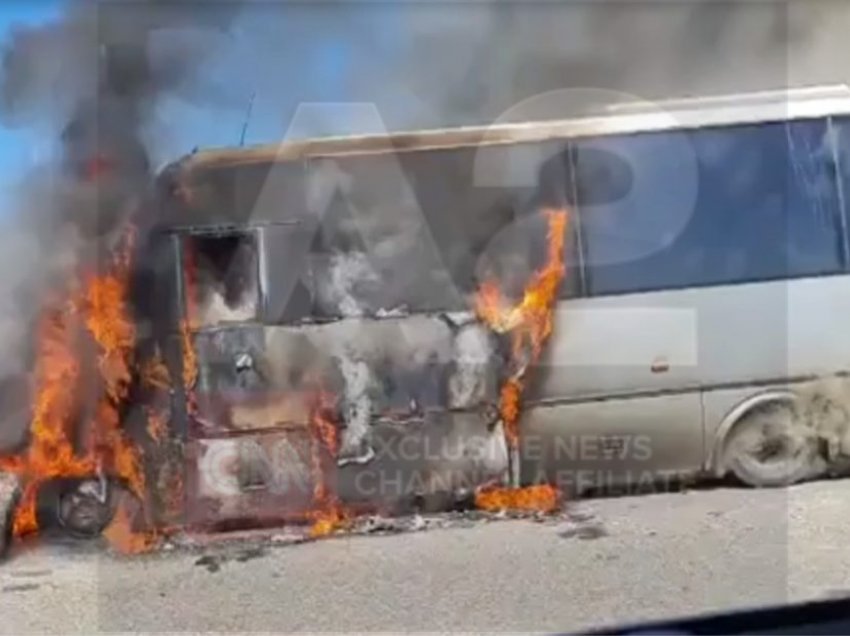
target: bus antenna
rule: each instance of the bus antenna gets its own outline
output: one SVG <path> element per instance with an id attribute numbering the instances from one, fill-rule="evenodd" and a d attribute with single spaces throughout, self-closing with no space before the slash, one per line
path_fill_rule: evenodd
<path id="1" fill-rule="evenodd" d="M 256 94 L 255 90 L 251 95 L 248 105 L 244 122 L 243 123 L 240 139 L 240 147 L 244 146 L 246 134 L 253 108 L 253 106 Z"/>

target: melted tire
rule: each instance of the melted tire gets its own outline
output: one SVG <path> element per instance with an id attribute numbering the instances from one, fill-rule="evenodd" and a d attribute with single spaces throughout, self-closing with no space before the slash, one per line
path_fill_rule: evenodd
<path id="1" fill-rule="evenodd" d="M 825 472 L 825 463 L 819 452 L 817 440 L 804 424 L 796 419 L 792 405 L 775 403 L 763 406 L 751 412 L 736 424 L 726 443 L 724 457 L 726 466 L 740 482 L 752 487 L 783 487 L 814 478 Z"/>
<path id="2" fill-rule="evenodd" d="M 93 480 L 85 480 L 72 485 L 61 492 L 56 502 L 57 508 L 56 514 L 59 524 L 67 534 L 78 539 L 92 539 L 98 537 L 102 533 L 112 520 L 115 512 L 115 501 L 114 486 L 107 481 L 100 483 Z"/>

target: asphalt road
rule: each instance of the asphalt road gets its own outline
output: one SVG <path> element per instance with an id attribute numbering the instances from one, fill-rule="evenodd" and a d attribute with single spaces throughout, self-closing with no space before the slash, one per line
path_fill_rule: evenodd
<path id="1" fill-rule="evenodd" d="M 209 549 L 207 559 L 182 551 L 134 559 L 113 557 L 91 548 L 71 551 L 67 546 L 43 546 L 18 553 L 0 567 L 0 629 L 1 633 L 124 631 L 323 631 L 346 632 L 562 630 L 810 598 L 850 593 L 850 480 L 813 483 L 775 492 L 728 489 L 595 500 L 573 505 L 571 519 L 542 524 L 520 519 L 390 536 L 349 537 L 259 551 Z"/>

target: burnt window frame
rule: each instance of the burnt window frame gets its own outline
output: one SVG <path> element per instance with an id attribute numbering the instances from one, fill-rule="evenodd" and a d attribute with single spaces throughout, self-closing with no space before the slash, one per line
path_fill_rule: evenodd
<path id="1" fill-rule="evenodd" d="M 228 225 L 196 226 L 173 228 L 171 232 L 176 252 L 176 261 L 178 289 L 178 309 L 180 322 L 185 323 L 192 332 L 202 332 L 244 325 L 255 325 L 262 322 L 266 304 L 266 265 L 263 250 L 262 226 L 254 225 Z M 230 235 L 251 235 L 256 251 L 257 306 L 254 316 L 248 320 L 230 321 L 213 324 L 193 324 L 190 319 L 187 300 L 185 260 L 186 256 L 185 242 L 187 238 L 199 236 L 227 236 Z"/>

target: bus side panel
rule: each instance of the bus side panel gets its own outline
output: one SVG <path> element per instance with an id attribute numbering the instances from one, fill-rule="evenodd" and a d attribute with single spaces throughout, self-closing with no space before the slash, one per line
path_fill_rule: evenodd
<path id="1" fill-rule="evenodd" d="M 850 310 L 850 277 L 843 275 L 827 276 L 724 286 L 700 290 L 698 307 L 699 333 L 699 363 L 701 383 L 706 388 L 725 386 L 771 383 L 837 373 L 850 368 L 850 330 L 846 327 Z"/>
<path id="2" fill-rule="evenodd" d="M 834 333 L 839 327 L 828 323 L 843 315 L 834 308 L 844 276 L 627 294 L 562 302 L 558 308 L 553 334 L 536 376 L 531 396 L 534 403 L 553 405 L 559 416 L 545 416 L 541 430 L 551 445 L 575 436 L 640 435 L 651 431 L 653 454 L 646 467 L 655 470 L 698 470 L 704 466 L 711 451 L 719 421 L 706 421 L 705 432 L 699 393 L 713 388 L 759 390 L 757 386 L 784 381 L 791 376 L 840 370 L 843 348 L 818 339 L 818 333 Z M 624 478 L 634 479 L 634 468 L 627 462 L 613 462 Z M 523 434 L 537 434 L 536 415 L 527 415 Z M 561 469 L 576 465 L 572 457 L 564 456 L 557 463 Z M 712 392 L 707 399 L 722 399 L 727 393 Z M 818 313 L 814 307 L 833 308 Z M 711 414 L 722 406 L 712 404 Z"/>
<path id="3" fill-rule="evenodd" d="M 593 490 L 606 492 L 623 487 L 632 488 L 673 486 L 674 478 L 696 473 L 700 469 L 703 455 L 699 391 L 685 393 L 637 398 L 615 399 L 549 406 L 535 406 L 526 413 L 523 425 L 521 467 L 523 482 L 550 481 L 569 492 Z"/>
<path id="4" fill-rule="evenodd" d="M 703 431 L 699 389 L 697 295 L 693 292 L 643 294 L 562 302 L 557 309 L 553 334 L 539 367 L 534 370 L 530 404 L 521 424 L 523 444 L 522 464 L 523 478 L 530 481 L 545 476 L 570 489 L 608 488 L 629 482 L 634 485 L 664 476 L 661 470 L 681 473 L 699 470 L 703 459 Z"/>
<path id="5" fill-rule="evenodd" d="M 823 380 L 800 382 L 803 378 L 832 376 L 850 370 L 850 330 L 846 327 L 850 310 L 850 276 L 840 275 L 744 286 L 727 290 L 723 296 L 727 305 L 748 316 L 742 321 L 730 317 L 714 325 L 710 332 L 719 333 L 734 328 L 739 337 L 740 357 L 723 358 L 726 364 L 713 369 L 713 376 L 708 377 L 704 397 L 707 463 L 719 459 L 716 455 L 718 439 L 728 431 L 722 426 L 735 409 L 762 393 L 789 390 L 811 394 L 826 391 L 832 399 L 837 395 Z M 786 356 L 774 366 L 756 354 L 756 344 L 768 346 L 773 339 L 771 350 Z M 733 379 L 744 386 L 712 389 L 711 385 L 724 376 Z M 850 403 L 850 395 L 840 394 L 844 398 Z"/>
<path id="6" fill-rule="evenodd" d="M 699 386 L 698 350 L 699 306 L 694 292 L 655 293 L 563 301 L 556 308 L 553 332 L 540 363 L 534 372 L 528 398 L 531 402 L 582 399 L 617 395 L 687 389 Z"/>
<path id="7" fill-rule="evenodd" d="M 846 325 L 850 311 L 850 276 L 835 275 L 819 277 L 625 295 L 563 303 L 532 394 L 537 403 L 580 402 L 551 407 L 559 416 L 528 414 L 523 426 L 525 436 L 543 431 L 552 445 L 557 434 L 566 437 L 589 434 L 601 436 L 627 433 L 635 436 L 650 429 L 666 439 L 653 440 L 653 467 L 661 470 L 682 468 L 674 451 L 662 450 L 680 444 L 683 456 L 692 458 L 691 468 L 707 466 L 724 418 L 737 406 L 761 392 L 782 388 L 807 377 L 832 375 L 850 369 L 850 330 Z M 705 413 L 696 400 L 693 413 L 682 419 L 679 403 L 671 398 L 669 414 L 664 412 L 668 398 L 702 389 Z M 705 456 L 690 455 L 695 444 L 701 444 L 703 417 L 705 422 Z M 686 429 L 690 438 L 684 442 L 679 433 Z M 564 458 L 563 467 L 572 466 L 571 458 Z"/>
<path id="8" fill-rule="evenodd" d="M 850 370 L 850 303 L 850 275 L 836 276 L 797 280 L 788 282 L 788 360 L 790 376 L 831 374 Z"/>
<path id="9" fill-rule="evenodd" d="M 850 369 L 850 331 L 847 327 L 850 310 L 850 275 L 835 275 L 809 278 L 624 295 L 564 302 L 558 308 L 553 334 L 539 367 L 530 399 L 545 402 L 672 391 L 712 387 L 770 383 L 809 376 L 833 374 Z"/>

